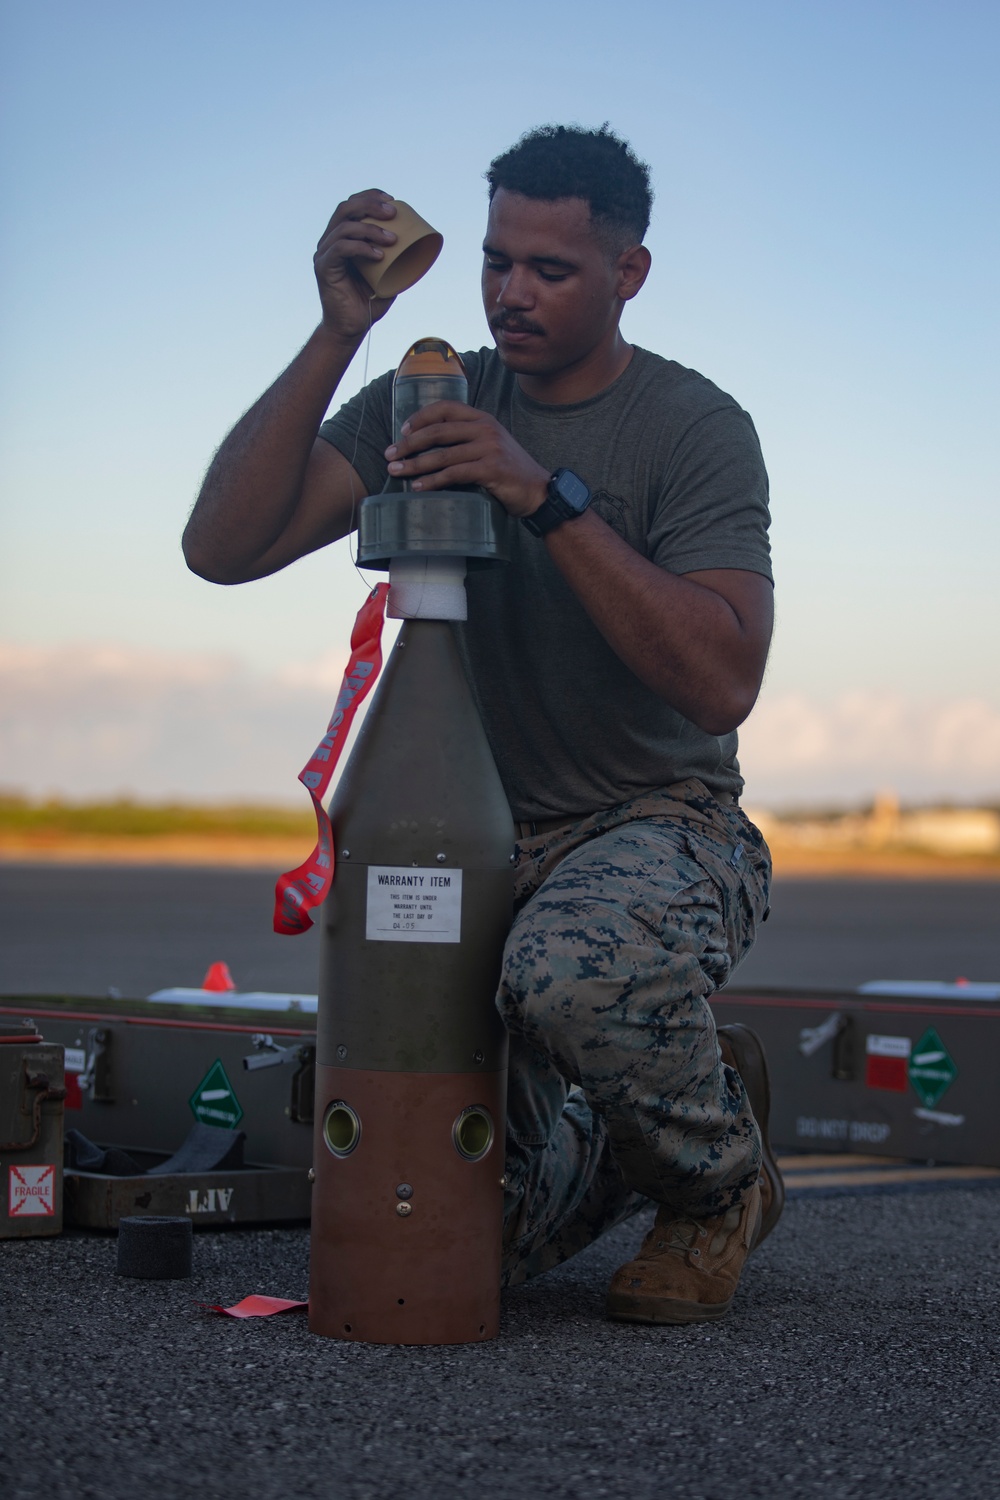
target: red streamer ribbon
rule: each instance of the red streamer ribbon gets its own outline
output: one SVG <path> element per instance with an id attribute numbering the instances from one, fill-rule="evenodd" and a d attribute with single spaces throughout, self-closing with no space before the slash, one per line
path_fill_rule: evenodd
<path id="1" fill-rule="evenodd" d="M 317 842 L 310 857 L 297 868 L 280 876 L 276 885 L 273 924 L 275 932 L 285 935 L 298 935 L 313 926 L 309 911 L 321 903 L 329 892 L 335 873 L 335 857 L 330 821 L 322 802 L 359 707 L 376 680 L 382 664 L 381 639 L 389 585 L 384 582 L 377 585 L 357 615 L 351 638 L 351 654 L 326 733 L 297 779 L 308 789 L 313 801 L 317 825 Z"/>
<path id="2" fill-rule="evenodd" d="M 278 1313 L 308 1309 L 308 1301 L 297 1301 L 253 1294 L 246 1297 L 230 1307 L 215 1304 L 201 1303 L 197 1304 L 207 1311 L 223 1314 L 238 1319 L 273 1315 Z"/>

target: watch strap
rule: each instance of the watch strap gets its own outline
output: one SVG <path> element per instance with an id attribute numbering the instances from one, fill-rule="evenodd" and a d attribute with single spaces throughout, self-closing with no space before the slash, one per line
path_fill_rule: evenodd
<path id="1" fill-rule="evenodd" d="M 541 537 L 560 525 L 568 518 L 562 510 L 555 505 L 548 496 L 534 512 L 521 518 L 523 524 L 533 535 Z"/>
<path id="2" fill-rule="evenodd" d="M 532 534 L 541 537 L 565 522 L 580 517 L 591 502 L 591 494 L 584 482 L 569 469 L 561 468 L 554 472 L 549 481 L 545 501 L 531 514 L 520 519 Z M 573 496 L 572 500 L 561 492 L 565 483 Z"/>

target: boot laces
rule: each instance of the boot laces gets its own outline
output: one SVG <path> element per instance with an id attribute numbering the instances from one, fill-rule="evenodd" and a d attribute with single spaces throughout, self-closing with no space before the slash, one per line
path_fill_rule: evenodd
<path id="1" fill-rule="evenodd" d="M 693 1220 L 673 1220 L 658 1231 L 659 1237 L 654 1242 L 653 1248 L 668 1253 L 695 1254 L 700 1256 L 701 1248 L 698 1242 L 708 1237 L 708 1233 L 704 1226 Z"/>
<path id="2" fill-rule="evenodd" d="M 733 1231 L 738 1225 L 741 1212 L 738 1208 L 729 1210 L 722 1218 L 705 1222 L 680 1219 L 672 1220 L 661 1228 L 656 1226 L 657 1238 L 652 1244 L 655 1250 L 667 1253 L 690 1255 L 700 1258 L 703 1250 L 722 1250 Z"/>

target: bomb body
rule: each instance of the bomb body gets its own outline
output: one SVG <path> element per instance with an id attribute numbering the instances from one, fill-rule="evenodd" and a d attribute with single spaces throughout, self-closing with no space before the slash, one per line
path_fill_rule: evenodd
<path id="1" fill-rule="evenodd" d="M 330 809 L 338 871 L 324 910 L 318 1026 L 315 1166 L 309 1327 L 324 1336 L 392 1343 L 460 1343 L 495 1336 L 498 1326 L 503 1194 L 507 1038 L 494 1004 L 503 948 L 512 915 L 514 828 L 503 788 L 464 673 L 449 618 L 411 618 L 403 625 Z M 474 526 L 484 497 L 441 496 L 455 539 L 455 501 L 465 499 Z M 428 514 L 434 495 L 420 497 Z"/>

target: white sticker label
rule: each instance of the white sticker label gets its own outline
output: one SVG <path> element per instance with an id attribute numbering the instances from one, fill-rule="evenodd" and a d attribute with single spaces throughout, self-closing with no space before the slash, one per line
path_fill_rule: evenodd
<path id="1" fill-rule="evenodd" d="M 9 1166 L 9 1217 L 55 1216 L 55 1165 L 50 1165 L 19 1166 Z"/>
<path id="2" fill-rule="evenodd" d="M 366 938 L 371 941 L 459 943 L 461 938 L 462 870 L 456 869 L 370 866 L 368 876 Z"/>
<path id="3" fill-rule="evenodd" d="M 86 1057 L 84 1048 L 66 1047 L 64 1051 L 64 1067 L 66 1073 L 82 1073 L 86 1066 Z"/>
<path id="4" fill-rule="evenodd" d="M 871 1055 L 899 1058 L 909 1058 L 912 1047 L 912 1040 L 907 1037 L 903 1037 L 869 1034 L 866 1039 L 866 1052 Z"/>
<path id="5" fill-rule="evenodd" d="M 965 1116 L 942 1112 L 924 1108 L 915 1108 L 913 1112 L 916 1118 L 949 1127 L 959 1127 L 965 1123 Z"/>

